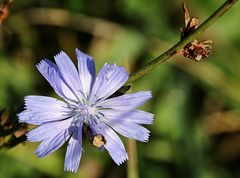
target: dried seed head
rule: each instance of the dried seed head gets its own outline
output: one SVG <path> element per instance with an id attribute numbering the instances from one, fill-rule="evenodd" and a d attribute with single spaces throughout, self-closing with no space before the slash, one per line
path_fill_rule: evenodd
<path id="1" fill-rule="evenodd" d="M 86 136 L 88 141 L 94 146 L 100 149 L 106 144 L 106 141 L 103 135 L 99 134 L 95 134 L 95 136 L 92 130 L 89 125 L 88 125 L 84 123 L 83 128 L 83 130 Z"/>
<path id="2" fill-rule="evenodd" d="M 203 41 L 201 42 L 195 39 L 193 41 L 189 43 L 182 49 L 176 52 L 179 54 L 187 58 L 189 58 L 197 62 L 204 58 L 209 57 L 212 53 L 212 47 L 213 41 L 209 40 Z M 195 17 L 190 17 L 190 15 L 185 4 L 183 2 L 182 7 L 184 15 L 184 20 L 185 24 L 183 28 L 181 30 L 181 39 L 182 39 L 193 32 L 193 31 L 197 29 L 199 23 L 199 19 Z"/>
<path id="3" fill-rule="evenodd" d="M 93 142 L 92 143 L 95 147 L 100 148 L 106 144 L 106 140 L 105 140 L 104 136 L 103 136 L 99 134 L 95 135 L 93 138 Z"/>
<path id="4" fill-rule="evenodd" d="M 213 41 L 209 40 L 204 41 L 200 42 L 196 40 L 192 40 L 194 41 L 188 44 L 181 50 L 177 52 L 179 54 L 187 58 L 189 58 L 193 60 L 198 62 L 202 59 L 208 57 L 212 54 L 212 47 Z"/>

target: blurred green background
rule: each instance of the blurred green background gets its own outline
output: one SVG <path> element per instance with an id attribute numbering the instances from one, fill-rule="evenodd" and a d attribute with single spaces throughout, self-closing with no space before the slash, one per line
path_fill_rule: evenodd
<path id="1" fill-rule="evenodd" d="M 198 63 L 179 56 L 173 58 L 158 67 L 150 73 L 137 81 L 133 85 L 133 91 L 151 90 L 154 97 L 144 106 L 144 110 L 154 113 L 155 117 L 154 124 L 146 127 L 152 132 L 148 143 L 137 143 L 138 153 L 139 175 L 144 178 L 240 178 L 240 22 L 240 3 L 237 3 L 234 7 L 206 31 L 200 35 L 198 40 L 206 40 L 210 39 L 214 41 L 213 55 Z M 62 49 L 76 62 L 74 51 L 76 47 L 94 57 L 98 71 L 105 62 L 126 66 L 130 73 L 160 54 L 176 43 L 180 37 L 180 29 L 183 25 L 183 17 L 181 7 L 182 1 L 176 0 L 167 1 L 163 0 L 73 0 L 69 1 L 59 0 L 25 0 L 19 1 L 15 0 L 11 7 L 10 16 L 0 25 L 0 110 L 5 109 L 12 112 L 12 117 L 16 119 L 15 114 L 23 110 L 23 96 L 32 94 L 39 95 L 55 96 L 50 86 L 39 73 L 35 66 L 42 58 L 52 59 Z M 77 177 L 88 178 L 122 178 L 127 176 L 127 163 L 117 167 L 106 151 L 100 152 L 84 140 L 84 151 L 81 161 L 80 168 L 77 174 L 64 173 L 63 166 L 65 147 L 50 155 L 45 158 L 38 159 L 33 153 L 39 143 L 29 143 L 21 144 L 8 151 L 2 152 L 0 156 L 0 178 L 49 178 L 56 177 L 73 178 Z M 192 16 L 199 17 L 202 22 L 225 1 L 193 0 L 186 0 L 185 2 Z M 123 139 L 127 148 L 126 139 Z"/>

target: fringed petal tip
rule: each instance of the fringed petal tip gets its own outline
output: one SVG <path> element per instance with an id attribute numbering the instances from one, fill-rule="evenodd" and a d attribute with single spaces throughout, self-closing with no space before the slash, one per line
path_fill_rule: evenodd
<path id="1" fill-rule="evenodd" d="M 28 123 L 27 121 L 29 120 L 28 117 L 29 115 L 27 110 L 25 110 L 17 114 L 19 124 L 20 123 L 25 123 L 23 122 Z"/>
<path id="2" fill-rule="evenodd" d="M 138 123 L 136 124 L 150 125 L 154 123 L 154 115 L 150 113 L 149 112 L 149 117 L 144 118 L 143 122 L 142 123 Z"/>
<path id="3" fill-rule="evenodd" d="M 36 141 L 32 141 L 31 136 L 30 137 L 28 133 L 30 132 L 27 133 L 25 134 L 27 139 L 27 141 L 31 142 L 35 142 Z"/>
<path id="4" fill-rule="evenodd" d="M 148 98 L 149 99 L 153 97 L 152 94 L 152 92 L 150 91 L 143 91 L 145 94 L 147 99 Z"/>
<path id="5" fill-rule="evenodd" d="M 151 113 L 148 113 L 152 116 L 150 116 L 151 118 L 149 124 L 153 124 L 154 122 L 155 115 Z"/>
<path id="6" fill-rule="evenodd" d="M 58 53 L 53 57 L 56 58 L 62 56 L 67 56 L 68 57 L 66 53 L 65 52 L 61 50 L 62 51 L 58 51 L 60 52 Z"/>
<path id="7" fill-rule="evenodd" d="M 77 129 L 79 130 L 75 131 L 70 139 L 68 144 L 66 153 L 65 157 L 64 168 L 65 171 L 76 173 L 79 167 L 80 162 L 82 153 L 82 125 Z"/>
<path id="8" fill-rule="evenodd" d="M 74 173 L 76 174 L 78 170 L 79 169 L 74 170 L 76 169 L 64 168 L 64 171 Z"/>
<path id="9" fill-rule="evenodd" d="M 150 133 L 150 131 L 148 131 L 148 133 L 143 137 L 144 138 L 138 141 L 144 142 L 145 142 L 145 143 L 149 141 Z"/>
<path id="10" fill-rule="evenodd" d="M 120 157 L 116 160 L 113 161 L 119 166 L 123 164 L 124 162 L 128 160 L 128 154 L 126 153 L 125 155 L 119 156 Z"/>
<path id="11" fill-rule="evenodd" d="M 42 59 L 41 58 L 40 62 L 37 63 L 36 66 L 38 69 L 42 67 L 41 66 L 49 59 L 44 59 L 46 58 Z"/>
<path id="12" fill-rule="evenodd" d="M 55 67 L 55 64 L 53 63 L 48 59 L 45 58 L 41 60 L 41 61 L 36 64 L 36 68 L 38 69 L 40 73 L 43 73 L 43 71 L 47 70 L 49 66 L 50 67 Z"/>
<path id="13" fill-rule="evenodd" d="M 137 123 L 137 124 L 141 124 L 150 125 L 154 123 L 154 114 L 147 112 L 142 111 L 142 112 L 144 115 L 144 117 L 142 118 L 144 118 L 142 122 Z"/>
<path id="14" fill-rule="evenodd" d="M 24 122 L 22 118 L 21 119 L 22 112 L 25 112 L 23 111 L 21 112 L 16 114 L 18 118 L 18 121 L 19 123 Z"/>

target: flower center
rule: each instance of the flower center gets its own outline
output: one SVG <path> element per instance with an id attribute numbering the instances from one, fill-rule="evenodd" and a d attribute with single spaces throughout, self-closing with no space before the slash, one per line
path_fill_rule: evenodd
<path id="1" fill-rule="evenodd" d="M 93 112 L 95 112 L 93 107 L 83 105 L 82 104 L 79 108 L 82 115 L 86 116 L 90 116 L 91 115 L 95 113 Z"/>
<path id="2" fill-rule="evenodd" d="M 71 112 L 67 114 L 73 117 L 76 122 L 80 121 L 89 125 L 90 124 L 94 123 L 98 123 L 98 120 L 97 122 L 96 117 L 98 112 L 98 108 L 97 107 L 93 105 L 91 106 L 87 104 L 71 103 L 70 102 L 68 106 Z"/>

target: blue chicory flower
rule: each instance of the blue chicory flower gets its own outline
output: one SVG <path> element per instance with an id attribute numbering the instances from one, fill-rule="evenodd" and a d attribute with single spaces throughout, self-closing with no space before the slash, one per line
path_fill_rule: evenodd
<path id="1" fill-rule="evenodd" d="M 38 127 L 28 132 L 27 137 L 28 141 L 33 142 L 41 142 L 35 153 L 39 157 L 43 157 L 53 152 L 63 145 L 64 143 L 68 141 L 67 149 L 65 157 L 64 170 L 66 171 L 77 172 L 83 150 L 82 145 L 82 132 L 84 131 L 89 140 L 91 140 L 93 145 L 101 150 L 106 149 L 114 161 L 119 165 L 129 158 L 121 140 L 115 132 L 115 131 L 126 137 L 144 142 L 148 141 L 149 131 L 139 124 L 151 124 L 153 120 L 153 114 L 139 110 L 135 108 L 142 106 L 145 102 L 151 98 L 151 91 L 145 91 L 114 97 L 109 97 L 115 92 L 128 80 L 128 74 L 123 67 L 107 64 L 105 64 L 95 79 L 95 65 L 92 57 L 83 53 L 76 48 L 76 53 L 78 61 L 78 71 L 69 57 L 64 52 L 60 52 L 55 58 L 56 65 L 47 59 L 42 60 L 36 67 L 50 84 L 54 90 L 63 100 L 63 101 L 50 97 L 33 95 L 25 97 L 25 110 L 18 114 L 20 122 L 25 122 L 29 124 L 39 125 Z"/>

